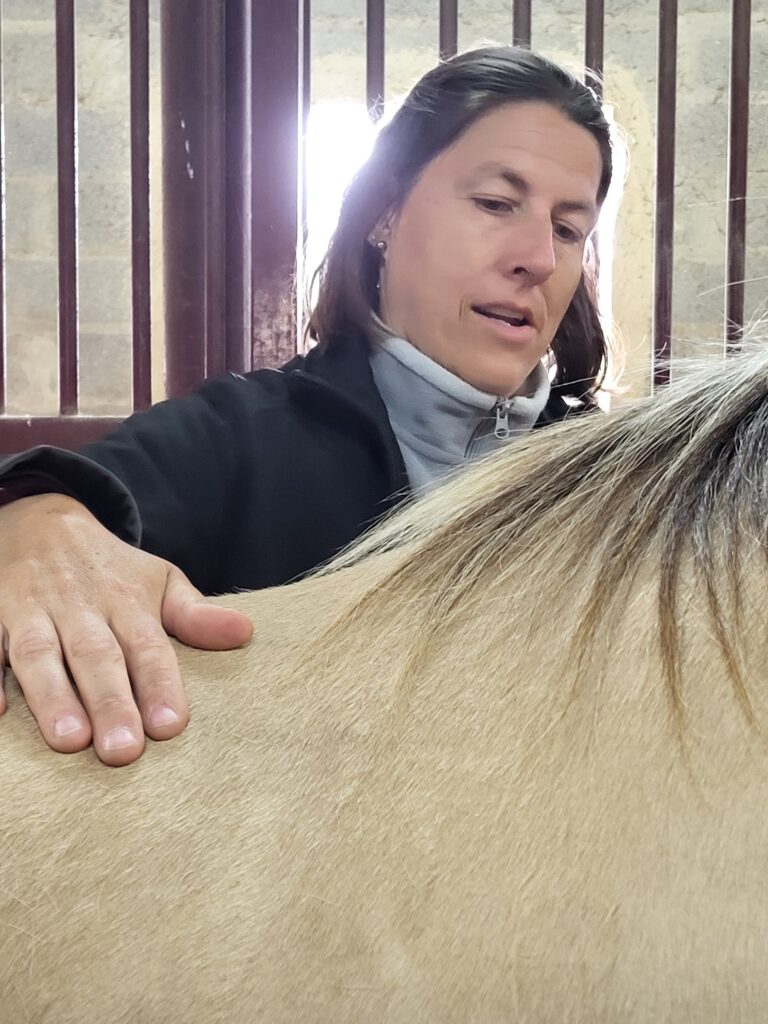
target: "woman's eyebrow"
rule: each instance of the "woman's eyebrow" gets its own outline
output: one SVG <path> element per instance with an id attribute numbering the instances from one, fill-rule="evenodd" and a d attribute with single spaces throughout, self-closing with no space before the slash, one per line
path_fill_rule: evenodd
<path id="1" fill-rule="evenodd" d="M 490 175 L 502 179 L 524 196 L 529 195 L 532 190 L 530 183 L 518 173 L 510 168 L 495 162 L 481 164 L 476 173 L 476 178 L 484 177 Z M 597 214 L 597 207 L 593 202 L 574 200 L 562 200 L 555 205 L 555 211 L 561 213 L 574 212 L 587 214 L 590 218 L 595 218 Z"/>

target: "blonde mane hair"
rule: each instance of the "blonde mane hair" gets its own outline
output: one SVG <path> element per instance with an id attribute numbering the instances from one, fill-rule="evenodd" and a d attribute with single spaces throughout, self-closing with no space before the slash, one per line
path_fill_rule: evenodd
<path id="1" fill-rule="evenodd" d="M 3 1020 L 39 1024 L 254 1024 L 360 1024 L 492 1024 L 657 1024 L 661 1021 L 762 1024 L 768 1004 L 765 938 L 768 933 L 768 757 L 760 727 L 768 711 L 765 609 L 768 506 L 768 350 L 755 348 L 739 358 L 709 363 L 651 399 L 610 417 L 594 414 L 517 442 L 394 517 L 317 576 L 288 587 L 216 599 L 250 613 L 257 628 L 248 648 L 229 652 L 177 651 L 193 714 L 187 731 L 171 743 L 151 744 L 136 765 L 108 771 L 90 751 L 66 757 L 46 749 L 14 681 L 8 683 L 9 711 L 0 721 L 0 988 Z"/>
<path id="2" fill-rule="evenodd" d="M 325 576 L 379 554 L 389 553 L 388 570 L 330 630 L 320 649 L 326 659 L 340 658 L 352 635 L 384 621 L 390 635 L 410 633 L 418 623 L 402 672 L 402 680 L 415 671 L 431 647 L 472 604 L 511 589 L 539 608 L 544 622 L 548 603 L 558 591 L 569 594 L 578 613 L 558 641 L 569 648 L 575 678 L 581 675 L 600 632 L 606 638 L 620 614 L 638 569 L 650 558 L 656 575 L 656 617 L 645 624 L 659 650 L 670 713 L 681 738 L 684 726 L 679 597 L 682 573 L 690 570 L 705 595 L 709 623 L 736 696 L 749 723 L 757 725 L 739 653 L 744 636 L 743 593 L 745 580 L 768 567 L 768 349 L 754 339 L 737 358 L 687 360 L 677 365 L 681 380 L 615 415 L 582 417 L 524 438 L 404 511 L 397 512 L 318 574 Z"/>

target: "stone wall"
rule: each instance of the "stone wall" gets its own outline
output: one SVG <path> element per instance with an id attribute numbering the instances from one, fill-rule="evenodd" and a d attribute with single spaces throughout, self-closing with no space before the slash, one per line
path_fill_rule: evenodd
<path id="1" fill-rule="evenodd" d="M 50 0 L 5 0 L 3 7 L 3 57 L 6 110 L 7 201 L 7 304 L 9 412 L 54 413 L 57 405 L 56 348 L 57 238 L 54 1 Z M 83 408 L 90 413 L 125 412 L 129 408 L 131 327 L 128 28 L 128 0 L 77 0 L 81 202 L 80 289 Z M 726 145 L 729 18 L 727 0 L 680 0 L 679 73 L 674 300 L 675 351 L 686 355 L 721 337 L 724 293 Z M 613 312 L 626 346 L 630 394 L 645 391 L 649 382 L 653 247 L 653 205 L 657 0 L 606 0 L 606 99 L 627 137 L 630 167 L 616 226 L 613 268 Z M 753 317 L 766 308 L 768 257 L 768 11 L 754 7 L 747 279 L 747 313 Z M 313 0 L 313 100 L 361 102 L 364 94 L 365 3 L 345 0 Z M 438 33 L 437 0 L 387 0 L 387 93 L 390 98 L 402 95 L 435 60 Z M 584 52 L 582 0 L 533 1 L 533 46 L 576 68 Z M 464 0 L 460 5 L 459 48 L 510 40 L 511 2 Z M 159 251 L 161 195 L 153 189 L 153 328 L 156 344 L 155 395 L 162 394 L 162 288 Z M 160 183 L 158 34 L 159 0 L 152 3 L 152 182 Z M 324 148 L 330 161 L 338 158 L 332 147 Z"/>
<path id="2" fill-rule="evenodd" d="M 128 0 L 77 0 L 77 85 L 79 132 L 79 269 L 81 404 L 85 413 L 122 413 L 130 411 L 131 349 L 131 235 L 129 64 Z M 6 190 L 8 411 L 15 414 L 57 412 L 57 185 L 56 172 L 55 29 L 53 0 L 5 0 L 3 7 L 3 59 L 6 121 Z M 152 138 L 159 138 L 158 2 L 152 4 Z M 156 315 L 162 302 L 157 242 L 160 234 L 155 230 L 153 281 Z M 156 396 L 162 395 L 162 346 L 156 346 Z M 160 181 L 159 147 L 153 146 L 153 178 Z M 159 223 L 159 195 L 154 196 L 153 222 Z M 162 316 L 154 315 L 156 336 L 161 341 Z"/>

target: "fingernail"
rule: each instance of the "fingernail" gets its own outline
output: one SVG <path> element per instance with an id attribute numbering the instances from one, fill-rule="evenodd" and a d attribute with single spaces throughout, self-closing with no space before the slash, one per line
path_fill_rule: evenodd
<path id="1" fill-rule="evenodd" d="M 103 741 L 103 746 L 105 750 L 115 750 L 124 748 L 136 744 L 136 739 L 132 731 L 125 727 L 117 727 L 106 734 Z"/>
<path id="2" fill-rule="evenodd" d="M 173 709 L 167 706 L 160 706 L 153 710 L 150 716 L 150 724 L 155 727 L 167 726 L 178 722 L 179 717 Z"/>
<path id="3" fill-rule="evenodd" d="M 55 720 L 53 730 L 55 737 L 60 738 L 81 730 L 83 728 L 83 724 L 79 719 L 72 715 L 66 715 Z"/>

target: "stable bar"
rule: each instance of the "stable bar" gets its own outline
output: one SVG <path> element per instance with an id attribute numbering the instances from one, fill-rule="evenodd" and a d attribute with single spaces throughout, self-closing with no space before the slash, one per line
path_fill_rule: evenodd
<path id="1" fill-rule="evenodd" d="M 598 97 L 602 99 L 603 91 L 604 55 L 604 0 L 586 0 L 585 9 L 585 52 L 586 82 L 595 92 Z"/>
<path id="2" fill-rule="evenodd" d="M 93 417 L 85 415 L 71 415 L 59 417 L 1 417 L 0 422 L 0 455 L 17 453 L 38 445 L 53 445 L 70 450 L 75 450 L 86 444 L 102 439 L 124 422 L 124 417 Z"/>
<path id="3" fill-rule="evenodd" d="M 205 290 L 206 298 L 205 321 L 205 338 L 206 376 L 215 376 L 224 373 L 226 366 L 226 241 L 225 237 L 226 223 L 225 197 L 226 183 L 226 131 L 225 12 L 225 3 L 207 3 L 205 10 L 204 49 L 204 123 L 205 129 L 204 152 L 205 248 Z"/>
<path id="4" fill-rule="evenodd" d="M 744 327 L 745 272 L 749 108 L 751 0 L 732 0 L 728 146 L 728 192 L 726 238 L 726 283 L 725 322 L 724 329 L 726 350 L 730 353 L 738 351 Z"/>
<path id="5" fill-rule="evenodd" d="M 531 0 L 514 0 L 513 9 L 513 45 L 525 48 L 530 48 L 531 44 Z"/>
<path id="6" fill-rule="evenodd" d="M 458 0 L 440 0 L 439 17 L 439 56 L 442 60 L 450 58 L 457 53 L 458 41 Z"/>
<path id="7" fill-rule="evenodd" d="M 186 394 L 204 379 L 206 370 L 206 215 L 205 196 L 205 75 L 201 73 L 205 58 L 204 34 L 206 23 L 206 5 L 221 0 L 190 0 L 182 5 L 176 0 L 163 0 L 161 7 L 163 177 L 163 240 L 165 303 L 166 388 L 169 398 Z"/>
<path id="8" fill-rule="evenodd" d="M 6 272 L 6 241 L 5 218 L 5 147 L 4 72 L 2 18 L 2 0 L 0 0 L 0 416 L 5 412 L 6 402 L 6 378 L 7 374 L 6 347 L 5 284 Z"/>
<path id="9" fill-rule="evenodd" d="M 149 21 L 148 0 L 130 0 L 130 112 L 131 158 L 132 278 L 133 335 L 132 358 L 133 390 L 133 410 L 147 409 L 151 404 L 151 356 L 150 185 L 150 159 L 149 144 L 150 122 L 149 99 Z"/>
<path id="10" fill-rule="evenodd" d="M 226 10 L 226 52 L 225 63 L 226 85 L 226 217 L 226 369 L 242 374 L 251 370 L 251 249 L 251 154 L 252 144 L 251 121 L 251 91 L 252 37 L 251 0 L 229 0 Z"/>
<path id="11" fill-rule="evenodd" d="M 375 122 L 382 116 L 384 104 L 385 60 L 385 0 L 367 0 L 366 43 L 366 101 L 371 120 Z"/>
<path id="12" fill-rule="evenodd" d="M 300 227 L 299 153 L 303 96 L 302 91 L 304 0 L 291 0 L 285 3 L 255 4 L 253 10 L 252 61 L 252 361 L 254 368 L 279 365 L 297 352 L 297 318 L 294 286 Z"/>
<path id="13" fill-rule="evenodd" d="M 677 23 L 677 0 L 665 0 L 660 4 L 658 47 L 655 230 L 654 298 L 653 323 L 653 386 L 658 387 L 668 383 L 670 378 L 669 363 L 671 352 L 673 254 L 676 109 Z"/>
<path id="14" fill-rule="evenodd" d="M 296 305 L 297 327 L 297 348 L 303 349 L 303 331 L 309 312 L 306 300 L 308 293 L 308 270 L 305 257 L 307 251 L 308 227 L 307 147 L 312 94 L 311 83 L 311 0 L 304 0 L 302 15 L 300 49 L 302 56 L 300 92 L 300 110 L 299 121 L 301 133 L 299 151 L 300 158 L 299 171 L 300 190 L 298 215 L 300 228 L 296 268 Z"/>
<path id="15" fill-rule="evenodd" d="M 74 0 L 56 0 L 57 151 L 58 155 L 58 229 L 59 285 L 58 294 L 59 316 L 59 405 L 62 416 L 78 412 L 78 314 L 77 269 L 78 244 L 77 231 L 77 128 Z"/>

